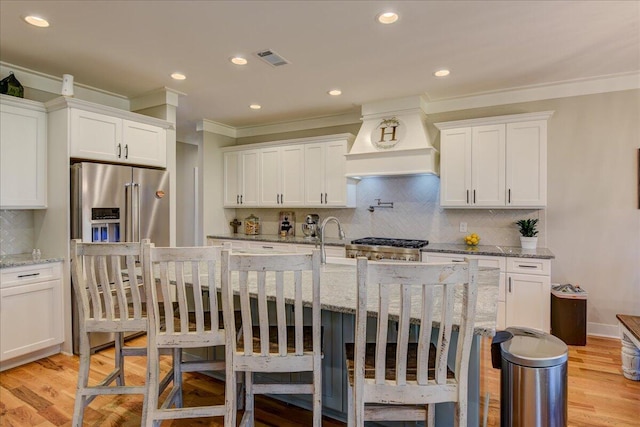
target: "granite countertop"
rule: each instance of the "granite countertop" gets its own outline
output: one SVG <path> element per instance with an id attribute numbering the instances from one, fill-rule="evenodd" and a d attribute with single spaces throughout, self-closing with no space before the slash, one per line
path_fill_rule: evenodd
<path id="1" fill-rule="evenodd" d="M 431 243 L 422 249 L 423 252 L 450 253 L 497 256 L 529 258 L 548 259 L 555 259 L 555 255 L 547 248 L 525 249 L 518 247 L 498 246 L 486 245 L 470 246 L 462 244 L 453 244 Z"/>
<path id="2" fill-rule="evenodd" d="M 472 247 L 462 244 L 432 243 L 422 249 L 423 252 L 432 252 L 497 256 L 546 259 L 555 259 L 555 255 L 547 248 L 538 248 L 533 250 L 523 249 L 519 247 L 484 245 Z M 227 239 L 281 243 L 304 244 L 314 245 L 318 242 L 318 238 L 294 237 L 281 237 L 277 235 L 250 235 L 229 233 L 225 234 L 210 235 L 206 237 L 218 239 Z M 330 246 L 343 246 L 350 243 L 352 239 L 341 240 L 336 238 L 327 238 L 324 244 Z"/>
<path id="3" fill-rule="evenodd" d="M 320 276 L 321 284 L 321 309 L 330 311 L 355 315 L 357 298 L 356 285 L 356 269 L 355 260 L 339 258 L 330 258 L 329 263 L 321 266 Z M 475 334 L 492 337 L 495 333 L 496 329 L 499 274 L 499 269 L 490 267 L 480 267 L 478 277 L 478 289 L 476 311 L 476 316 L 474 327 Z M 266 294 L 269 299 L 275 299 L 275 278 L 271 275 L 267 275 L 266 286 Z M 287 303 L 294 303 L 293 286 L 288 286 L 288 282 L 294 279 L 289 275 L 285 275 L 285 299 Z M 374 290 L 368 293 L 369 304 L 368 311 L 372 317 L 377 313 L 377 295 Z M 311 289 L 307 286 L 303 286 L 303 305 L 311 306 Z M 389 309 L 390 316 L 398 315 L 399 298 L 392 298 Z M 420 315 L 420 308 L 417 302 L 412 309 L 412 323 L 419 323 Z M 257 295 L 257 288 L 254 275 L 250 275 L 249 291 L 252 296 Z M 441 307 L 441 299 L 436 292 L 434 319 L 439 318 Z M 233 275 L 232 282 L 234 293 L 239 293 L 239 286 L 237 282 L 237 276 Z M 216 286 L 220 290 L 220 267 L 218 263 L 216 274 Z M 303 272 L 303 282 L 310 282 L 311 272 Z M 460 304 L 454 306 L 454 318 L 459 318 Z M 202 264 L 203 270 L 206 271 L 206 265 Z M 190 281 L 186 274 L 185 280 Z"/>
<path id="4" fill-rule="evenodd" d="M 51 263 L 64 261 L 64 257 L 53 257 L 41 256 L 41 259 L 37 260 L 33 260 L 32 254 L 25 254 L 5 255 L 0 258 L 0 269 L 33 265 Z"/>
<path id="5" fill-rule="evenodd" d="M 282 237 L 278 235 L 261 234 L 259 235 L 247 235 L 240 233 L 233 234 L 232 232 L 227 234 L 222 234 L 208 235 L 207 238 L 240 240 L 264 242 L 294 244 L 303 244 L 314 245 L 319 244 L 318 238 L 299 236 L 294 236 Z M 337 238 L 325 238 L 325 245 L 330 246 L 340 246 L 344 247 L 345 244 L 350 243 L 350 239 L 341 240 Z"/>

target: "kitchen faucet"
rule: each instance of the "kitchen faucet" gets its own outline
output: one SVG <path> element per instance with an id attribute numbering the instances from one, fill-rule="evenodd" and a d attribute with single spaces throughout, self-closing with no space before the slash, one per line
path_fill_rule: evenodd
<path id="1" fill-rule="evenodd" d="M 340 222 L 337 218 L 333 216 L 328 216 L 330 217 L 325 218 L 319 228 L 319 233 L 318 231 L 319 236 L 321 253 L 321 264 L 326 264 L 326 256 L 324 236 L 325 236 L 325 228 L 327 224 L 331 221 L 333 221 L 337 224 L 338 228 L 339 237 L 341 240 L 345 239 L 345 234 L 343 230 Z"/>

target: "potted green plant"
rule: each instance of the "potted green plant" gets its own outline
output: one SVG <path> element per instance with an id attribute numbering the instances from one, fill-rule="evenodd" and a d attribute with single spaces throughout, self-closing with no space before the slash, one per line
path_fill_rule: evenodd
<path id="1" fill-rule="evenodd" d="M 521 242 L 521 247 L 524 249 L 536 249 L 537 245 L 537 233 L 538 235 L 537 227 L 538 219 L 523 219 L 516 221 L 517 226 L 518 225 L 521 236 L 520 238 Z"/>

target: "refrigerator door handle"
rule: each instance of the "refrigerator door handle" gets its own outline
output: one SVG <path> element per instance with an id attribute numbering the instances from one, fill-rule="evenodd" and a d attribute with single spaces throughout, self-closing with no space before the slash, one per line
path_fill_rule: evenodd
<path id="1" fill-rule="evenodd" d="M 125 189 L 125 210 L 124 214 L 125 222 L 124 220 L 125 231 L 124 235 L 125 237 L 125 241 L 128 242 L 132 241 L 132 232 L 131 204 L 132 198 L 131 183 L 127 183 L 124 185 Z"/>
<path id="2" fill-rule="evenodd" d="M 140 203 L 140 187 L 139 183 L 133 183 L 132 186 L 135 190 L 132 195 L 132 222 L 134 231 L 133 235 L 134 241 L 139 242 L 141 241 L 141 226 Z"/>

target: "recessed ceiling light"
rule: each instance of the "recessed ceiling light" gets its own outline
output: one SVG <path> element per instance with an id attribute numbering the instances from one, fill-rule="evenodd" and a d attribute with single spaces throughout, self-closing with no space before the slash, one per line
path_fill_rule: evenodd
<path id="1" fill-rule="evenodd" d="M 450 74 L 450 70 L 446 69 L 442 69 L 434 72 L 434 76 L 439 77 L 445 77 L 449 75 Z"/>
<path id="2" fill-rule="evenodd" d="M 239 56 L 233 56 L 235 57 L 231 57 L 230 60 L 233 64 L 238 65 L 246 65 L 248 61 L 244 58 Z"/>
<path id="3" fill-rule="evenodd" d="M 49 23 L 46 19 L 36 16 L 31 15 L 25 17 L 24 20 L 28 23 L 34 26 L 43 28 L 45 27 L 49 27 Z"/>
<path id="4" fill-rule="evenodd" d="M 398 14 L 394 12 L 383 12 L 385 13 L 380 13 L 376 18 L 379 23 L 386 24 L 391 24 L 396 22 L 399 18 Z"/>
<path id="5" fill-rule="evenodd" d="M 251 104 L 249 107 L 249 108 L 254 110 L 258 110 L 262 108 L 261 105 L 257 104 Z"/>
<path id="6" fill-rule="evenodd" d="M 174 80 L 185 80 L 186 78 L 186 76 L 185 75 L 181 73 L 175 72 L 176 73 L 172 73 L 171 76 Z"/>
<path id="7" fill-rule="evenodd" d="M 333 89 L 328 91 L 328 94 L 332 96 L 338 96 L 342 94 L 342 91 L 339 89 Z"/>

